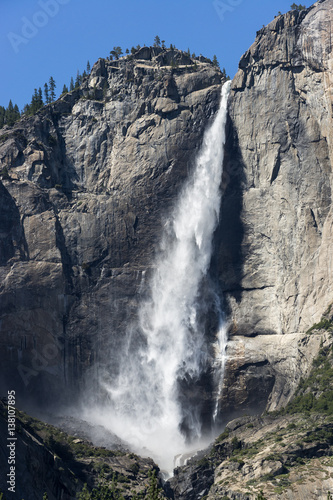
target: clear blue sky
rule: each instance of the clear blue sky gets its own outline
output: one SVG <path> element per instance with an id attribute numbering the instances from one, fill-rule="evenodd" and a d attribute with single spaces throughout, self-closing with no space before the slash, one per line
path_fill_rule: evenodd
<path id="1" fill-rule="evenodd" d="M 115 44 L 121 46 L 124 51 L 134 45 L 152 45 L 156 34 L 166 41 L 167 47 L 171 43 L 178 48 L 211 57 L 216 54 L 221 66 L 226 68 L 228 74 L 233 77 L 237 70 L 239 59 L 254 41 L 257 30 L 270 22 L 280 10 L 283 14 L 290 9 L 291 0 L 270 1 L 266 0 L 104 0 L 1 0 L 0 11 L 0 32 L 1 42 L 0 65 L 1 69 L 0 88 L 0 105 L 7 106 L 10 98 L 22 109 L 25 103 L 30 102 L 34 88 L 42 87 L 52 74 L 57 84 L 57 96 L 61 91 L 64 83 L 69 84 L 71 76 L 75 78 L 77 70 L 84 71 L 88 59 L 92 65 L 100 57 L 106 57 Z M 308 8 L 313 1 L 302 1 Z"/>

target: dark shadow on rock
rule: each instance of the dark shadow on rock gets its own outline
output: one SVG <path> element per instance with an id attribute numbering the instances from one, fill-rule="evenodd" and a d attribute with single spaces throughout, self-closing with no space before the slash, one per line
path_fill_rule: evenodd
<path id="1" fill-rule="evenodd" d="M 245 179 L 243 158 L 239 147 L 237 131 L 235 128 L 229 115 L 228 116 L 226 130 L 226 138 L 223 175 L 222 180 L 222 200 L 219 219 L 220 221 L 214 236 L 213 247 L 214 248 L 211 266 L 211 274 L 216 277 L 222 298 L 223 310 L 227 319 L 230 314 L 230 310 L 228 307 L 228 302 L 225 298 L 226 294 L 233 296 L 239 303 L 242 297 L 241 283 L 245 254 L 242 246 L 244 235 L 244 227 L 241 215 L 243 204 L 243 187 Z"/>
<path id="2" fill-rule="evenodd" d="M 21 222 L 19 210 L 14 200 L 4 185 L 0 181 L 0 265 L 6 265 L 9 260 L 17 254 L 17 257 L 21 260 L 28 260 L 28 252 L 27 243 L 25 239 L 23 226 Z"/>

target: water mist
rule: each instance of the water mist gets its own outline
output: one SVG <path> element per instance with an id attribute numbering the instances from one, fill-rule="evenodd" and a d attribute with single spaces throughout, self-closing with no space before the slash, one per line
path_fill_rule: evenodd
<path id="1" fill-rule="evenodd" d="M 111 401 L 110 408 L 101 413 L 98 421 L 127 442 L 139 453 L 152 456 L 163 470 L 172 471 L 176 455 L 197 447 L 202 435 L 201 417 L 194 402 L 187 402 L 186 393 L 182 394 L 182 386 L 194 386 L 208 366 L 213 373 L 215 401 L 212 406 L 211 417 L 212 423 L 218 414 L 218 397 L 221 391 L 224 367 L 226 336 L 221 319 L 212 339 L 208 343 L 200 316 L 200 290 L 207 277 L 212 251 L 212 238 L 218 222 L 221 198 L 221 185 L 228 97 L 230 82 L 223 85 L 220 108 L 212 124 L 205 132 L 202 146 L 195 163 L 191 177 L 183 188 L 165 228 L 149 287 L 149 299 L 141 304 L 138 316 L 138 324 L 128 327 L 125 352 L 119 354 L 123 359 L 117 380 L 104 384 Z M 215 309 L 220 316 L 220 308 L 217 296 L 212 289 L 210 296 L 215 303 Z"/>

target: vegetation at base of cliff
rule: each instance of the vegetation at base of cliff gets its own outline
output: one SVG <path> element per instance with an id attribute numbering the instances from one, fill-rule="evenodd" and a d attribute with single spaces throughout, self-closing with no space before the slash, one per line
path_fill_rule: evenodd
<path id="1" fill-rule="evenodd" d="M 107 483 L 104 473 L 100 476 L 101 483 L 90 491 L 86 482 L 81 492 L 77 494 L 76 498 L 79 500 L 125 500 L 122 491 L 118 486 L 118 482 L 115 474 L 112 479 L 111 485 Z M 129 493 L 131 498 L 134 500 L 159 500 L 165 498 L 160 487 L 159 488 L 155 470 L 148 470 L 148 483 L 145 491 L 139 492 L 137 493 L 133 491 Z"/>
<path id="2" fill-rule="evenodd" d="M 160 482 L 157 476 L 158 469 L 151 459 L 142 458 L 132 453 L 108 449 L 95 446 L 91 443 L 80 438 L 69 435 L 58 428 L 32 417 L 17 409 L 16 414 L 16 432 L 18 437 L 23 440 L 32 439 L 37 440 L 39 444 L 44 446 L 54 457 L 53 469 L 63 478 L 66 485 L 69 481 L 76 492 L 80 491 L 75 498 L 82 500 L 122 500 L 129 498 L 140 500 L 146 499 L 155 500 L 165 498 Z M 5 402 L 0 400 L 0 417 L 6 420 L 7 410 Z"/>
<path id="3" fill-rule="evenodd" d="M 292 489 L 294 483 L 301 484 L 313 481 L 314 476 L 319 482 L 330 477 L 330 469 L 333 465 L 333 340 L 326 334 L 322 339 L 320 351 L 313 361 L 309 376 L 301 381 L 293 398 L 283 410 L 270 413 L 258 418 L 250 417 L 240 418 L 234 431 L 227 426 L 225 430 L 216 440 L 209 453 L 197 462 L 197 466 L 215 474 L 215 481 L 210 490 L 213 499 L 216 493 L 216 498 L 227 497 L 242 483 L 242 491 L 252 498 L 270 498 Z M 333 319 L 330 306 L 325 312 L 320 322 L 313 326 L 307 333 L 324 330 L 331 335 L 333 330 Z M 331 498 L 331 494 L 328 490 L 326 498 Z"/>
<path id="4" fill-rule="evenodd" d="M 313 413 L 322 413 L 326 415 L 333 415 L 333 343 L 321 347 L 317 357 L 312 361 L 312 368 L 308 377 L 301 380 L 294 396 L 287 406 L 278 412 L 278 414 Z M 332 335 L 333 329 L 333 320 L 331 312 L 331 304 L 323 315 L 321 321 L 313 325 L 307 332 L 308 335 L 315 331 L 324 330 Z"/>
<path id="5" fill-rule="evenodd" d="M 323 347 L 316 358 L 314 359 L 312 369 L 307 379 L 301 381 L 294 397 L 280 413 L 282 414 L 307 413 L 315 412 L 333 416 L 333 345 L 329 347 Z"/>
<path id="6" fill-rule="evenodd" d="M 331 312 L 332 306 L 333 304 L 330 304 L 324 313 L 319 323 L 314 324 L 311 328 L 308 329 L 306 333 L 310 334 L 315 331 L 321 330 L 325 330 L 331 333 L 333 332 L 333 316 Z"/>
<path id="7" fill-rule="evenodd" d="M 270 498 L 292 488 L 295 481 L 299 484 L 309 481 L 314 475 L 318 475 L 319 480 L 324 479 L 325 474 L 329 476 L 329 471 L 333 464 L 332 456 L 333 450 L 333 420 L 331 416 L 316 414 L 307 415 L 303 414 L 297 415 L 268 415 L 264 417 L 243 417 L 238 420 L 238 424 L 234 432 L 230 429 L 216 440 L 209 453 L 197 462 L 197 475 L 207 475 L 209 470 L 215 477 L 214 485 L 210 489 L 210 498 L 233 498 L 233 493 L 241 491 L 254 499 Z M 253 425 L 249 427 L 249 418 Z"/>

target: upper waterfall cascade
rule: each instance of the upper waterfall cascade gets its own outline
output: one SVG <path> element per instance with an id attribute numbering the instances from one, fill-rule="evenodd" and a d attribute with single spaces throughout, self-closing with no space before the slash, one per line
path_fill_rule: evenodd
<path id="1" fill-rule="evenodd" d="M 212 383 L 216 400 L 212 405 L 211 418 L 213 423 L 218 411 L 218 396 L 220 392 L 224 366 L 225 338 L 218 296 L 210 285 L 209 300 L 214 302 L 213 307 L 219 317 L 217 327 L 208 340 L 203 323 L 205 307 L 202 303 L 200 291 L 207 277 L 211 260 L 213 235 L 218 223 L 221 199 L 221 181 L 223 164 L 228 95 L 230 88 L 230 81 L 223 84 L 220 108 L 206 132 L 190 178 L 185 185 L 165 226 L 159 252 L 149 284 L 149 297 L 140 306 L 137 325 L 132 325 L 128 329 L 121 370 L 116 381 L 104 383 L 113 405 L 103 423 L 122 438 L 132 444 L 140 453 L 144 453 L 143 448 L 156 459 L 162 468 L 172 470 L 174 456 L 187 450 L 191 442 L 198 441 L 202 434 L 201 416 L 190 390 L 209 367 L 214 373 Z"/>

